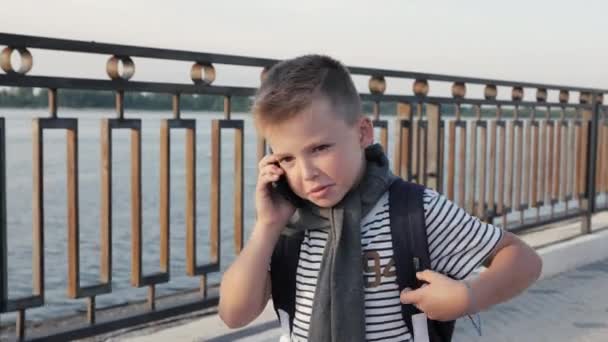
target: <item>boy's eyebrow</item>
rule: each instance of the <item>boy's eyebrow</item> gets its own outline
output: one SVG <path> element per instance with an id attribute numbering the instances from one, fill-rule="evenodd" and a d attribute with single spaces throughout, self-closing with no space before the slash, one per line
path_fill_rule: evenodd
<path id="1" fill-rule="evenodd" d="M 319 140 L 310 143 L 303 146 L 300 151 L 304 151 L 309 150 L 320 145 L 329 144 L 333 143 L 332 142 L 323 140 Z M 285 152 L 281 153 L 276 153 L 275 151 L 274 155 L 278 158 L 292 155 L 292 153 Z"/>
<path id="2" fill-rule="evenodd" d="M 303 146 L 302 150 L 309 150 L 315 147 L 322 145 L 331 144 L 331 142 L 326 139 L 322 139 L 315 141 Z"/>

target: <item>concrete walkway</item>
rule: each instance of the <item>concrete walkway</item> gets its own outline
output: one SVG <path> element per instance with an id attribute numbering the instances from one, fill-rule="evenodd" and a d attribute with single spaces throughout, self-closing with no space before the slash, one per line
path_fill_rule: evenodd
<path id="1" fill-rule="evenodd" d="M 463 319 L 458 322 L 455 341 L 608 341 L 608 258 L 606 260 L 581 267 L 538 282 L 525 293 L 509 302 L 497 306 L 482 314 L 482 337 L 476 336 L 471 324 Z"/>
<path id="2" fill-rule="evenodd" d="M 608 247 L 608 232 L 604 215 L 596 228 L 603 228 L 587 236 L 575 238 L 556 245 L 540 248 L 539 252 L 543 258 L 544 268 L 542 278 L 523 294 L 506 303 L 498 305 L 482 314 L 482 336 L 479 337 L 468 319 L 460 319 L 457 323 L 454 341 L 597 341 L 608 342 Z M 183 321 L 179 325 L 152 332 L 141 331 L 112 338 L 112 341 L 146 342 L 167 341 L 175 342 L 188 341 L 211 341 L 215 342 L 236 341 L 278 341 L 279 334 L 278 324 L 270 303 L 258 319 L 245 328 L 234 330 L 229 330 L 215 314 L 187 322 Z M 541 246 L 546 244 L 547 234 L 556 234 L 556 230 L 548 230 L 524 238 L 532 246 Z M 566 236 L 567 226 L 563 226 L 561 237 Z M 573 229 L 578 230 L 580 225 L 576 224 Z"/>
<path id="3" fill-rule="evenodd" d="M 460 319 L 457 324 L 454 341 L 566 341 L 608 341 L 608 259 L 584 266 L 538 282 L 524 294 L 504 304 L 498 305 L 482 314 L 482 337 L 479 337 L 468 319 Z M 164 330 L 150 335 L 127 339 L 132 342 L 181 341 L 211 341 L 216 342 L 239 341 L 278 341 L 279 334 L 275 317 L 270 304 L 264 313 L 255 322 L 246 328 L 232 331 L 228 330 L 218 317 L 213 315 L 185 325 Z"/>

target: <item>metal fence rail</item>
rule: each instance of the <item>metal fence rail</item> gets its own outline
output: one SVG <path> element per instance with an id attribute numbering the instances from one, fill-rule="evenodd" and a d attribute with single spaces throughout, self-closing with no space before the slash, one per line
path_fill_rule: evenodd
<path id="1" fill-rule="evenodd" d="M 234 245 L 237 254 L 243 246 L 244 140 L 244 122 L 231 117 L 232 97 L 255 95 L 256 87 L 215 86 L 215 65 L 221 64 L 260 68 L 260 78 L 278 60 L 6 34 L 0 34 L 0 45 L 5 46 L 0 56 L 0 86 L 48 88 L 50 117 L 34 119 L 32 123 L 33 196 L 32 295 L 24 298 L 8 298 L 7 268 L 6 169 L 6 131 L 4 118 L 0 118 L 0 313 L 17 312 L 16 338 L 25 339 L 27 310 L 45 305 L 43 134 L 45 130 L 65 130 L 67 150 L 68 261 L 67 290 L 70 299 L 87 298 L 87 325 L 64 331 L 50 331 L 44 338 L 59 339 L 83 337 L 217 304 L 218 297 L 208 294 L 208 274 L 220 272 L 221 131 L 234 129 Z M 374 125 L 380 129 L 379 142 L 388 148 L 388 121 L 380 117 L 380 103 L 396 102 L 396 113 L 394 121 L 392 167 L 396 174 L 440 191 L 471 213 L 516 232 L 549 223 L 579 217 L 583 220 L 581 234 L 590 232 L 591 214 L 608 207 L 598 205 L 597 199 L 608 194 L 608 107 L 603 105 L 603 96 L 608 90 L 591 88 L 474 78 L 359 67 L 348 67 L 352 74 L 369 76 L 369 91 L 361 94 L 362 100 L 372 102 Z M 78 167 L 78 119 L 58 116 L 57 92 L 64 89 L 108 90 L 115 92 L 116 118 L 100 120 L 101 172 L 100 271 L 98 285 L 80 286 Z M 112 134 L 115 129 L 130 131 L 131 257 L 131 286 L 148 288 L 147 311 L 130 316 L 101 321 L 96 320 L 95 296 L 112 294 Z M 173 96 L 173 118 L 161 120 L 160 149 L 160 273 L 148 274 L 142 272 L 141 118 L 124 118 L 124 92 L 166 93 Z M 155 286 L 171 281 L 170 264 L 170 136 L 172 130 L 185 130 L 186 274 L 200 279 L 200 300 L 157 310 Z M 34 59 L 30 49 L 40 49 L 108 55 L 106 70 L 109 79 L 91 79 L 29 75 Z M 211 129 L 211 155 L 209 236 L 211 263 L 197 263 L 196 214 L 196 136 L 201 129 Z M 135 57 L 193 62 L 190 71 L 191 84 L 130 81 L 135 74 Z M 181 118 L 180 99 L 181 94 L 206 94 L 224 97 L 224 118 L 216 120 L 207 128 L 197 127 L 196 120 Z M 385 94 L 387 77 L 410 80 L 414 94 Z M 429 96 L 429 81 L 453 82 L 451 96 Z M 484 85 L 483 99 L 466 97 L 467 85 Z M 266 153 L 265 142 L 258 137 L 257 159 Z M 512 93 L 509 100 L 497 99 L 498 90 L 507 89 Z M 20 54 L 21 66 L 16 70 L 11 63 L 12 53 Z M 523 101 L 525 90 L 535 91 L 535 101 Z M 465 107 L 474 113 L 474 120 L 466 120 L 461 113 Z M 536 219 L 525 220 L 524 212 L 536 208 Z M 558 93 L 558 102 L 547 102 L 550 92 Z M 551 207 L 551 215 L 540 215 L 540 207 Z M 519 220 L 508 220 L 509 213 L 520 213 Z M 567 208 L 572 201 L 579 201 L 579 208 Z M 573 102 L 569 95 L 579 93 L 579 101 Z M 565 210 L 555 209 L 558 204 L 565 204 Z M 493 118 L 482 114 L 491 110 Z"/>

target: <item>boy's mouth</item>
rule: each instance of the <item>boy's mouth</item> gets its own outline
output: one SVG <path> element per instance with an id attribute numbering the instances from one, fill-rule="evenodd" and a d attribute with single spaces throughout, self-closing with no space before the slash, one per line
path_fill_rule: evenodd
<path id="1" fill-rule="evenodd" d="M 329 184 L 327 185 L 319 186 L 315 187 L 308 192 L 308 196 L 315 197 L 323 197 L 329 190 L 332 185 L 333 187 L 333 184 Z"/>

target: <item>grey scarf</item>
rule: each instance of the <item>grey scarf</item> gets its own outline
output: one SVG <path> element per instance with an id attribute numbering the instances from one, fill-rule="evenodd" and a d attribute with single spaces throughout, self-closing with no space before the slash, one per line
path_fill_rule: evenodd
<path id="1" fill-rule="evenodd" d="M 366 164 L 365 173 L 359 184 L 348 192 L 342 201 L 332 208 L 320 208 L 310 204 L 297 210 L 287 226 L 285 235 L 308 229 L 325 229 L 329 231 L 317 282 L 308 337 L 310 341 L 320 342 L 329 341 L 365 341 L 364 290 L 360 225 L 361 219 L 370 211 L 396 178 L 390 171 L 387 159 L 380 145 L 374 144 L 366 148 L 365 153 Z"/>

